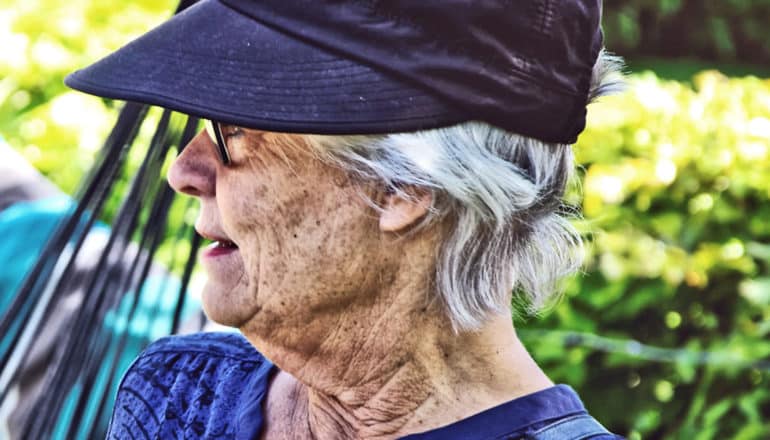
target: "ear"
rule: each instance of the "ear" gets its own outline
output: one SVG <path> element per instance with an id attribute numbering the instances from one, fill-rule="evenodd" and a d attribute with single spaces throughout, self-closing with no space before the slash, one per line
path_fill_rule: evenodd
<path id="1" fill-rule="evenodd" d="M 404 230 L 411 226 L 427 214 L 432 202 L 432 194 L 428 191 L 406 191 L 409 196 L 408 198 L 397 193 L 389 194 L 386 196 L 384 205 L 380 214 L 379 229 L 384 232 L 396 232 Z"/>

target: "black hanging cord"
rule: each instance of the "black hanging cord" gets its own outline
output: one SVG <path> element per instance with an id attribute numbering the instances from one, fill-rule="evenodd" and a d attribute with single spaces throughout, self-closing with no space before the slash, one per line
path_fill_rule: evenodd
<path id="1" fill-rule="evenodd" d="M 41 297 L 48 286 L 60 286 L 64 275 L 72 270 L 76 256 L 80 250 L 87 235 L 111 188 L 121 164 L 125 160 L 126 146 L 131 144 L 146 113 L 147 106 L 131 103 L 127 103 L 120 115 L 118 121 L 105 145 L 103 159 L 91 176 L 85 187 L 73 214 L 62 222 L 41 253 L 41 257 L 28 275 L 0 322 L 0 332 L 3 336 L 2 350 L 0 350 L 0 401 L 5 399 L 10 384 L 15 378 L 41 324 L 46 311 L 61 290 L 54 288 L 51 295 L 41 302 Z M 69 259 L 64 261 L 64 268 L 57 274 L 53 273 L 54 266 L 60 264 L 60 259 L 66 246 L 74 237 L 75 241 L 69 253 Z M 22 331 L 27 336 L 22 341 Z M 38 312 L 33 316 L 33 310 Z"/>
<path id="2" fill-rule="evenodd" d="M 179 294 L 180 301 L 177 303 L 172 322 L 172 330 L 175 334 L 180 331 L 182 313 L 184 309 L 186 301 L 185 300 L 186 296 L 183 290 L 189 283 L 195 263 L 195 259 L 191 258 L 186 262 L 183 274 Z M 202 244 L 202 237 L 193 230 L 191 240 L 191 254 L 195 255 Z"/>
<path id="3" fill-rule="evenodd" d="M 169 332 L 177 331 L 181 324 L 188 286 L 201 240 L 190 225 L 168 216 L 176 196 L 160 174 L 171 147 L 183 148 L 196 134 L 199 120 L 163 111 L 142 163 L 134 176 L 115 216 L 106 243 L 100 243 L 99 254 L 88 263 L 93 265 L 85 270 L 79 266 L 93 250 L 94 237 L 104 233 L 97 224 L 107 203 L 123 191 L 117 183 L 126 172 L 129 154 L 143 147 L 135 140 L 150 108 L 146 105 L 128 102 L 122 107 L 117 121 L 87 176 L 76 193 L 74 208 L 59 223 L 7 309 L 0 316 L 0 403 L 4 404 L 10 390 L 21 377 L 27 377 L 26 362 L 42 329 L 64 299 L 69 299 L 75 281 L 84 283 L 82 300 L 75 319 L 65 320 L 39 383 L 41 389 L 20 431 L 21 438 L 103 438 L 122 361 L 136 351 L 136 342 L 130 347 L 131 326 L 139 314 L 144 295 L 155 287 L 150 281 L 150 276 L 162 280 L 160 292 L 168 296 L 168 285 L 175 269 L 182 271 L 179 289 L 174 292 L 173 316 L 169 317 L 156 303 L 149 312 L 148 332 L 156 319 L 166 318 Z M 168 267 L 159 265 L 154 258 L 161 245 L 167 250 L 172 246 L 174 254 Z M 184 241 L 189 244 L 190 254 L 177 269 L 176 254 L 179 244 Z M 181 0 L 177 13 L 193 4 L 196 0 Z M 149 333 L 137 340 L 142 346 L 151 342 Z M 178 228 L 177 234 L 168 234 L 169 228 Z"/>
<path id="4" fill-rule="evenodd" d="M 109 364 L 107 377 L 110 378 L 107 385 L 97 394 L 101 396 L 95 400 L 100 403 L 94 416 L 83 430 L 88 433 L 89 438 L 99 434 L 95 431 L 99 428 L 98 423 L 99 419 L 104 417 L 107 407 L 108 398 L 107 393 L 116 387 L 118 361 L 125 348 L 128 339 L 129 327 L 137 311 L 140 299 L 139 293 L 145 277 L 140 275 L 138 281 L 129 286 L 124 286 L 121 291 L 131 290 L 136 292 L 130 309 L 125 318 L 126 325 L 121 332 L 114 332 L 109 343 L 115 349 L 109 361 L 101 363 L 103 369 L 105 364 Z M 193 138 L 197 130 L 198 122 L 197 118 L 189 118 L 181 137 L 179 144 L 181 150 Z M 180 304 L 184 304 L 188 282 L 183 276 L 177 296 L 177 311 Z M 181 229 L 175 240 L 177 244 L 187 238 L 191 227 L 179 228 Z M 192 245 L 187 264 L 194 264 L 196 252 Z M 132 264 L 131 272 L 129 276 L 133 277 L 138 261 L 139 254 Z M 91 376 L 87 379 L 93 381 L 98 371 L 98 367 L 91 370 Z M 148 238 L 146 229 L 139 243 L 145 242 Z M 173 269 L 176 252 L 174 252 L 169 267 Z M 165 186 L 163 195 L 172 194 L 169 188 Z M 81 404 L 76 413 L 75 418 L 84 410 Z M 168 209 L 165 202 L 154 206 L 164 206 L 167 213 Z M 159 213 L 155 212 L 151 217 L 157 217 Z M 90 388 L 85 386 L 86 392 L 90 392 Z M 95 359 L 105 359 L 101 355 Z M 170 331 L 175 329 L 172 323 Z M 158 240 L 154 236 L 151 240 Z M 164 293 L 165 288 L 159 290 Z M 169 201 L 174 199 L 169 196 Z M 141 272 L 145 274 L 145 268 Z"/>
<path id="5" fill-rule="evenodd" d="M 43 415 L 42 420 L 34 422 L 31 438 L 47 438 L 51 435 L 47 430 L 52 429 L 66 396 L 76 381 L 77 376 L 88 364 L 88 357 L 94 355 L 92 345 L 94 340 L 89 341 L 89 333 L 94 331 L 94 323 L 101 323 L 110 296 L 117 300 L 114 289 L 119 288 L 119 275 L 114 268 L 122 268 L 122 258 L 129 243 L 130 231 L 135 224 L 140 210 L 139 204 L 148 184 L 146 180 L 149 169 L 160 168 L 159 159 L 161 144 L 168 128 L 170 112 L 166 111 L 162 116 L 146 157 L 135 178 L 127 196 L 116 217 L 116 221 L 86 290 L 88 293 L 81 307 L 78 320 L 73 321 L 73 327 L 67 330 L 60 345 L 69 349 L 61 350 L 55 364 L 60 365 L 79 365 L 78 369 L 59 368 L 50 370 L 43 385 L 46 392 L 37 403 L 32 413 Z"/>

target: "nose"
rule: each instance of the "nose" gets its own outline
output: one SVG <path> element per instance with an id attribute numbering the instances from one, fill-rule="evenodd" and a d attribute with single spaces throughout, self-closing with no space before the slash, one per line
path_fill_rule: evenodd
<path id="1" fill-rule="evenodd" d="M 217 161 L 215 147 L 207 134 L 203 131 L 191 140 L 170 166 L 167 177 L 170 186 L 176 191 L 198 197 L 211 197 L 215 196 Z"/>

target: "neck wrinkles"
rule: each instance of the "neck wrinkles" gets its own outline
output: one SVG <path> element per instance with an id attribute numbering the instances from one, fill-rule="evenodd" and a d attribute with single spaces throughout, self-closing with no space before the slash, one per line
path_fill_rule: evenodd
<path id="1" fill-rule="evenodd" d="M 437 302 L 425 303 L 430 288 L 427 282 L 430 256 L 427 252 L 416 258 L 420 253 L 404 252 L 413 257 L 404 259 L 389 277 L 382 273 L 374 291 L 362 292 L 360 297 L 369 299 L 359 304 L 347 304 L 324 335 L 323 341 L 308 352 L 285 351 L 275 340 L 262 339 L 251 341 L 285 371 L 271 385 L 268 395 L 266 439 L 391 439 L 444 426 L 515 398 L 553 385 L 537 366 L 517 339 L 509 315 L 494 318 L 480 331 L 455 334 L 448 319 Z"/>
<path id="2" fill-rule="evenodd" d="M 359 296 L 368 299 L 360 303 L 346 304 L 344 310 L 338 311 L 335 321 L 319 345 L 304 353 L 288 352 L 275 339 L 249 338 L 283 370 L 272 383 L 268 395 L 268 426 L 273 418 L 276 423 L 266 431 L 279 430 L 279 424 L 295 431 L 283 438 L 350 439 L 377 439 L 396 438 L 405 426 L 414 423 L 414 416 L 435 398 L 436 388 L 428 364 L 434 354 L 426 355 L 423 348 L 439 346 L 437 336 L 440 332 L 451 334 L 452 330 L 436 303 L 426 305 L 430 264 L 408 258 L 391 270 L 381 273 L 373 291 L 361 292 Z M 429 261 L 428 251 L 419 256 Z M 291 417 L 292 423 L 287 427 L 286 417 Z M 262 437 L 272 440 L 270 435 Z"/>
<path id="3" fill-rule="evenodd" d="M 414 424 L 413 419 L 422 407 L 431 402 L 435 391 L 425 369 L 411 360 L 400 366 L 380 384 L 377 390 L 367 398 L 354 392 L 346 392 L 339 396 L 330 396 L 311 389 L 307 391 L 308 403 L 308 425 L 313 437 L 318 439 L 339 438 L 344 432 L 344 438 L 367 439 L 393 439 L 408 424 Z M 372 388 L 372 384 L 367 384 L 363 388 Z"/>

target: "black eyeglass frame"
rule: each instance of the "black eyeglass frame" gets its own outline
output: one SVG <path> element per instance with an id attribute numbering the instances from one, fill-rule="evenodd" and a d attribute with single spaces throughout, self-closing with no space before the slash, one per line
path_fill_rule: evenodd
<path id="1" fill-rule="evenodd" d="M 219 155 L 221 160 L 224 165 L 229 165 L 231 161 L 230 155 L 222 132 L 220 123 L 212 120 L 204 121 L 210 123 L 213 132 Z"/>

